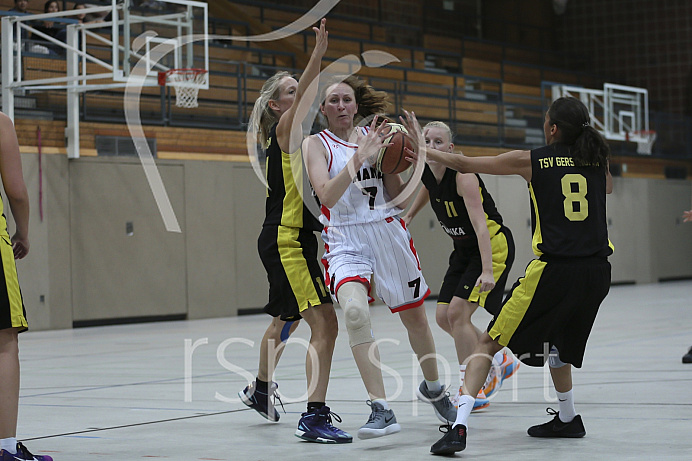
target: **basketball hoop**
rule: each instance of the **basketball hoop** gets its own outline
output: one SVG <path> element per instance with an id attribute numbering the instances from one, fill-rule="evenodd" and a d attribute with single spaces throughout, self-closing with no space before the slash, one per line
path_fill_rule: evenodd
<path id="1" fill-rule="evenodd" d="M 637 154 L 652 155 L 652 148 L 657 138 L 657 133 L 654 131 L 634 131 L 636 132 L 626 133 L 626 140 L 631 141 L 637 143 Z"/>
<path id="2" fill-rule="evenodd" d="M 159 85 L 164 86 L 171 86 L 175 89 L 176 95 L 176 106 L 183 108 L 193 108 L 198 107 L 198 93 L 199 89 L 206 86 L 208 82 L 208 72 L 204 69 L 188 68 L 186 69 L 173 69 L 163 72 L 159 72 L 158 81 Z"/>

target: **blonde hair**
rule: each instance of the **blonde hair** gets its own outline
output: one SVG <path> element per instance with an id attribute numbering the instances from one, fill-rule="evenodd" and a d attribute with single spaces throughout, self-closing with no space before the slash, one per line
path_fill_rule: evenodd
<path id="1" fill-rule="evenodd" d="M 277 114 L 269 106 L 269 101 L 278 99 L 280 95 L 280 85 L 282 80 L 286 77 L 291 77 L 290 73 L 286 71 L 279 71 L 268 79 L 263 85 L 260 91 L 260 95 L 255 102 L 250 118 L 249 123 L 250 127 L 258 130 L 262 145 L 266 145 L 272 126 L 278 122 Z"/>
<path id="2" fill-rule="evenodd" d="M 439 128 L 443 130 L 448 136 L 448 142 L 451 143 L 453 142 L 453 138 L 454 136 L 450 127 L 445 123 L 441 121 L 431 121 L 424 126 L 423 131 L 428 128 Z"/>
<path id="3" fill-rule="evenodd" d="M 358 77 L 352 75 L 345 78 L 341 77 L 336 77 L 330 80 L 324 88 L 320 105 L 324 106 L 327 90 L 336 84 L 341 83 L 348 84 L 353 90 L 358 108 L 358 112 L 354 118 L 354 125 L 357 125 L 360 120 L 371 115 L 386 115 L 389 105 L 387 92 L 376 90 L 370 85 Z"/>

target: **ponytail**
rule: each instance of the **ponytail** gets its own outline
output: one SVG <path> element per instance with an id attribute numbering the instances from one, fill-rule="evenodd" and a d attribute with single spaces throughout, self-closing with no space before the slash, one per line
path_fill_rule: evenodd
<path id="1" fill-rule="evenodd" d="M 283 78 L 292 76 L 287 71 L 279 71 L 267 80 L 263 85 L 260 91 L 260 95 L 257 99 L 253 107 L 249 122 L 249 126 L 258 131 L 261 143 L 264 147 L 269 137 L 269 134 L 273 125 L 278 122 L 278 118 L 275 112 L 269 106 L 269 101 L 278 99 L 280 90 L 280 84 Z"/>
<path id="2" fill-rule="evenodd" d="M 580 100 L 570 97 L 561 97 L 552 103 L 548 111 L 549 124 L 555 124 L 559 129 L 560 136 L 558 142 L 567 146 L 576 166 L 597 166 L 605 168 L 610 156 L 610 149 L 602 135 L 590 125 L 588 109 Z"/>

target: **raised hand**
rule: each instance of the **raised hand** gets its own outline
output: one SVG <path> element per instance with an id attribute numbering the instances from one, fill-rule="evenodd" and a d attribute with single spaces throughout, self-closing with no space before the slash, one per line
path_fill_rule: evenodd
<path id="1" fill-rule="evenodd" d="M 384 131 L 387 127 L 385 122 L 377 126 L 379 116 L 375 116 L 370 125 L 368 133 L 364 135 L 359 133 L 357 144 L 359 146 L 355 154 L 361 164 L 367 160 L 378 154 L 381 149 L 391 146 L 393 143 L 384 143 Z M 373 164 L 372 160 L 370 163 Z"/>
<path id="2" fill-rule="evenodd" d="M 326 18 L 323 18 L 320 22 L 320 27 L 312 27 L 316 34 L 316 41 L 313 53 L 320 57 L 324 56 L 328 46 L 328 32 L 326 29 Z"/>
<path id="3" fill-rule="evenodd" d="M 423 153 L 425 146 L 425 139 L 422 130 L 414 112 L 409 112 L 404 110 L 405 117 L 399 117 L 402 124 L 407 129 L 409 138 L 414 148 L 413 151 L 407 148 L 405 149 L 406 155 L 405 159 L 412 163 L 417 163 L 419 156 Z"/>

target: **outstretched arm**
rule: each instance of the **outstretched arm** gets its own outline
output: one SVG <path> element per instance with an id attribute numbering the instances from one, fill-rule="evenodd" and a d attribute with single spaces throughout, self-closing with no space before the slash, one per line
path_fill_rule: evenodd
<path id="1" fill-rule="evenodd" d="M 462 154 L 454 154 L 438 151 L 434 149 L 426 148 L 427 157 L 459 172 L 470 172 L 497 175 L 517 175 L 521 176 L 528 182 L 530 182 L 532 173 L 530 151 L 520 150 L 511 151 L 495 156 L 471 157 L 467 157 Z"/>
<path id="2" fill-rule="evenodd" d="M 429 148 L 425 148 L 425 157 L 421 153 L 417 153 L 406 148 L 407 160 L 417 162 L 420 157 L 429 159 L 442 164 L 457 171 L 465 173 L 471 172 L 498 175 L 518 175 L 523 177 L 526 181 L 530 183 L 532 172 L 530 151 L 518 150 L 508 152 L 492 157 L 467 157 L 462 154 L 444 152 Z M 422 136 L 422 131 L 414 113 L 405 112 L 406 118 L 402 120 L 409 132 L 417 132 Z"/>
<path id="3" fill-rule="evenodd" d="M 278 146 L 285 152 L 294 153 L 298 148 L 302 140 L 301 124 L 308 112 L 313 100 L 317 96 L 318 84 L 318 79 L 320 71 L 321 61 L 327 49 L 328 43 L 328 31 L 326 31 L 326 19 L 322 18 L 319 28 L 313 26 L 316 36 L 315 46 L 306 67 L 299 80 L 293 104 L 280 119 L 276 129 Z M 299 104 L 304 97 L 308 100 L 309 104 Z M 293 131 L 295 138 L 290 138 Z M 299 121 L 294 125 L 294 120 Z"/>

